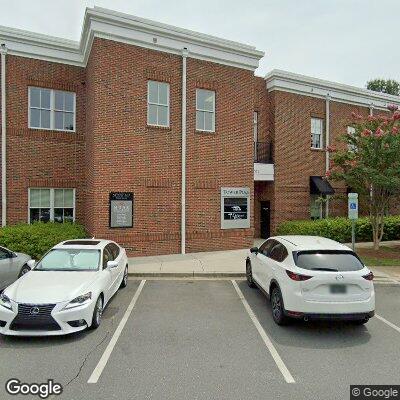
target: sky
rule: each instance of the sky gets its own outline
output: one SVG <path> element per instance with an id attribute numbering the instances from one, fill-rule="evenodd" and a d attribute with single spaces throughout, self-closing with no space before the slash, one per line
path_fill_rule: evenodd
<path id="1" fill-rule="evenodd" d="M 399 28 L 400 0 L 203 0 L 199 1 L 189 0 L 33 0 L 0 0 L 0 25 L 76 40 L 80 38 L 85 7 L 99 6 L 134 15 L 252 45 L 266 53 L 255 75 L 263 76 L 274 68 L 361 87 L 365 87 L 367 81 L 373 78 L 392 78 L 400 81 L 400 39 Z"/>

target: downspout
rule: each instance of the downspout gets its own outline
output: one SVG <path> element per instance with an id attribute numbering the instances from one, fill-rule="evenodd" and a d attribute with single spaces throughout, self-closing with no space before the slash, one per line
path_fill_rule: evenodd
<path id="1" fill-rule="evenodd" d="M 6 167 L 6 101 L 6 60 L 7 48 L 5 44 L 1 44 L 0 48 L 1 60 L 1 181 L 2 179 L 1 188 L 2 219 L 2 227 L 6 226 L 7 220 L 7 185 L 6 178 L 7 180 Z"/>
<path id="2" fill-rule="evenodd" d="M 186 254 L 186 134 L 187 116 L 186 114 L 187 110 L 187 100 L 186 96 L 187 92 L 187 60 L 188 52 L 187 48 L 183 48 L 182 53 L 182 129 L 182 135 L 181 174 L 181 254 Z"/>
<path id="3" fill-rule="evenodd" d="M 326 150 L 330 144 L 330 97 L 329 92 L 326 97 L 325 111 L 326 115 Z M 325 152 L 326 157 L 325 162 L 326 171 L 327 173 L 330 168 L 330 157 L 329 150 Z M 325 205 L 325 217 L 328 218 L 329 216 L 329 198 L 327 198 Z"/>

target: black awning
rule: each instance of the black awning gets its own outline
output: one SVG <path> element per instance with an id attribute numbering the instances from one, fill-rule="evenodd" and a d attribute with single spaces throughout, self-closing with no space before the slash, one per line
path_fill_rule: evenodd
<path id="1" fill-rule="evenodd" d="M 328 181 L 324 179 L 320 176 L 310 176 L 310 194 L 331 195 L 333 195 L 335 192 L 333 188 Z"/>

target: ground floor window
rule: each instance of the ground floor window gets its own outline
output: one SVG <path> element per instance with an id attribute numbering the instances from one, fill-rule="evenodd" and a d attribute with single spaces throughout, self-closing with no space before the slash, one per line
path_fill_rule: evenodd
<path id="1" fill-rule="evenodd" d="M 315 220 L 316 219 L 320 219 L 325 218 L 325 203 L 326 199 L 325 196 L 317 194 L 311 194 L 310 197 L 310 209 L 311 219 Z"/>
<path id="2" fill-rule="evenodd" d="M 221 229 L 250 228 L 250 188 L 221 188 Z"/>
<path id="3" fill-rule="evenodd" d="M 75 189 L 65 189 L 59 188 L 55 189 L 51 188 L 29 188 L 29 222 L 31 223 L 37 221 L 46 222 L 50 221 L 59 222 L 73 222 L 75 219 Z"/>

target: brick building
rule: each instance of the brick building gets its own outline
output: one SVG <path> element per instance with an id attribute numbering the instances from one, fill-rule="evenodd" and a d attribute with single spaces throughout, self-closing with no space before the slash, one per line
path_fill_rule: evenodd
<path id="1" fill-rule="evenodd" d="M 280 71 L 273 71 L 264 78 L 253 76 L 263 53 L 250 46 L 95 7 L 86 10 L 81 39 L 76 42 L 9 28 L 0 28 L 1 59 L 2 187 L 2 225 L 38 220 L 65 221 L 74 220 L 84 224 L 90 235 L 114 239 L 125 245 L 132 255 L 144 255 L 201 251 L 247 247 L 251 245 L 254 236 L 267 236 L 281 222 L 288 219 L 319 217 L 344 213 L 339 200 L 332 200 L 322 207 L 315 199 L 326 191 L 345 192 L 346 188 L 339 186 L 332 189 L 320 181 L 329 162 L 325 147 L 338 141 L 339 135 L 346 130 L 352 110 L 360 113 L 385 112 L 387 104 L 398 102 L 396 97 Z"/>

